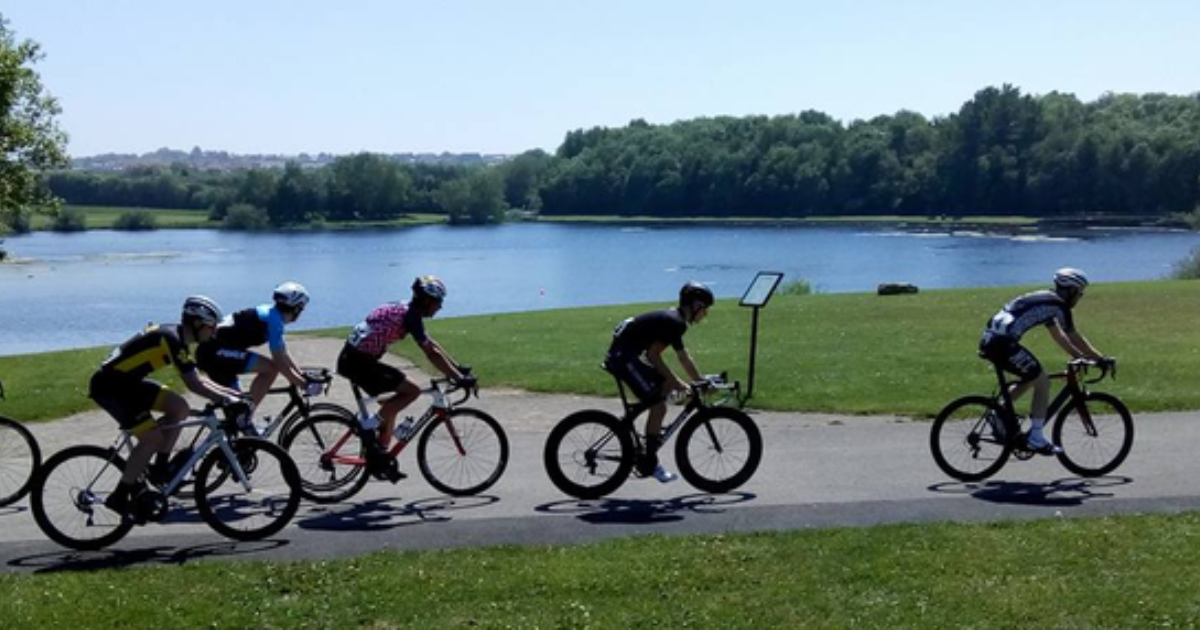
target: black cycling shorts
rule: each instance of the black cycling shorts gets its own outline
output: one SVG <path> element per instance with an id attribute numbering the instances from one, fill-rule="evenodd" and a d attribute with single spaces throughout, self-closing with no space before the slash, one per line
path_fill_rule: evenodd
<path id="1" fill-rule="evenodd" d="M 405 375 L 399 370 L 382 362 L 379 357 L 362 352 L 347 343 L 339 355 L 337 363 L 337 372 L 361 388 L 371 396 L 378 396 L 385 393 L 398 390 L 401 385 L 406 381 Z"/>
<path id="2" fill-rule="evenodd" d="M 123 429 L 139 434 L 153 426 L 155 421 L 151 413 L 156 407 L 160 407 L 162 399 L 169 391 L 165 386 L 152 380 L 133 379 L 118 372 L 101 369 L 94 374 L 90 382 L 89 397 L 114 418 Z"/>
<path id="3" fill-rule="evenodd" d="M 609 355 L 604 364 L 607 370 L 623 382 L 628 385 L 638 399 L 645 404 L 656 404 L 664 399 L 662 387 L 666 379 L 652 366 L 645 362 L 639 357 L 626 357 L 618 355 Z"/>
<path id="4" fill-rule="evenodd" d="M 1039 376 L 1043 370 L 1038 359 L 1027 349 L 1018 342 L 1004 337 L 985 335 L 980 344 L 980 354 L 1004 370 L 1017 376 L 1020 382 L 1027 382 Z"/>
<path id="5" fill-rule="evenodd" d="M 238 375 L 250 373 L 260 355 L 246 350 L 231 348 L 224 348 L 214 343 L 200 344 L 197 349 L 195 358 L 198 366 L 211 380 L 223 386 L 238 389 Z"/>

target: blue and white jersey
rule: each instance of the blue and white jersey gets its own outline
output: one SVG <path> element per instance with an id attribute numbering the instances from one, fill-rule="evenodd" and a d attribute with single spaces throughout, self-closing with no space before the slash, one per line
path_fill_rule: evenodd
<path id="1" fill-rule="evenodd" d="M 286 346 L 284 340 L 284 324 L 282 316 L 274 304 L 265 304 L 257 307 L 238 311 L 227 316 L 219 325 L 216 332 L 215 341 L 220 347 L 245 349 L 267 343 L 272 352 L 283 350 Z"/>

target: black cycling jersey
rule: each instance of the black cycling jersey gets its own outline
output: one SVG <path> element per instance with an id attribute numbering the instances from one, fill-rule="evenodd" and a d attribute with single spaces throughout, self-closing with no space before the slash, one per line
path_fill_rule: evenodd
<path id="1" fill-rule="evenodd" d="M 1070 305 L 1054 291 L 1037 291 L 1020 296 L 1010 302 L 990 320 L 984 334 L 985 338 L 1001 338 L 1017 341 L 1029 330 L 1037 326 L 1055 322 L 1063 332 L 1070 332 L 1074 330 L 1072 314 Z"/>
<path id="2" fill-rule="evenodd" d="M 113 350 L 109 356 L 101 365 L 102 370 L 118 373 L 133 379 L 140 380 L 145 378 L 151 373 L 168 365 L 174 364 L 181 374 L 194 371 L 196 366 L 189 348 L 182 340 L 180 325 L 151 325 Z"/>
<path id="3" fill-rule="evenodd" d="M 282 341 L 271 338 L 275 335 L 282 337 L 283 323 L 277 310 L 271 305 L 264 305 L 254 308 L 248 308 L 235 312 L 217 327 L 212 343 L 224 348 L 248 349 L 271 341 L 273 345 L 282 345 Z"/>
<path id="4" fill-rule="evenodd" d="M 615 329 L 612 343 L 609 350 L 609 355 L 630 357 L 644 354 L 654 343 L 662 343 L 671 347 L 678 351 L 684 348 L 683 337 L 688 327 L 681 313 L 675 308 L 645 313 L 622 321 Z"/>

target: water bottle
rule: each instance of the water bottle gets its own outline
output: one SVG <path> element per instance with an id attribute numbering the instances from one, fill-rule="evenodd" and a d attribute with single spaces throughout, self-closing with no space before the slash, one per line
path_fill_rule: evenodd
<path id="1" fill-rule="evenodd" d="M 413 428 L 415 422 L 413 416 L 408 416 L 399 424 L 394 432 L 394 439 L 398 441 L 406 441 L 410 438 L 410 434 Z"/>

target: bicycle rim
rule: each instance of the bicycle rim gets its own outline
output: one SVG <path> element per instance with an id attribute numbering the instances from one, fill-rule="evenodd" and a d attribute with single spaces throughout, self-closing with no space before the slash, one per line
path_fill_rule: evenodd
<path id="1" fill-rule="evenodd" d="M 547 440 L 544 451 L 544 464 L 552 483 L 564 493 L 582 499 L 594 499 L 607 495 L 619 488 L 629 476 L 633 466 L 634 450 L 631 436 L 617 418 L 601 411 L 584 411 L 569 416 L 554 427 Z"/>
<path id="2" fill-rule="evenodd" d="M 133 525 L 131 521 L 105 508 L 103 502 L 119 483 L 125 464 L 124 460 L 108 449 L 96 446 L 79 446 L 66 449 L 51 457 L 42 468 L 32 488 L 31 507 L 37 525 L 53 541 L 68 548 L 80 550 L 97 550 L 113 544 L 126 535 Z"/>
<path id="3" fill-rule="evenodd" d="M 240 438 L 233 441 L 231 445 L 240 465 L 248 477 L 249 488 L 244 487 L 233 470 L 222 449 L 216 448 L 204 459 L 196 475 L 196 500 L 198 511 L 205 522 L 220 534 L 236 540 L 257 540 L 273 535 L 285 527 L 298 510 L 300 498 L 298 473 L 292 460 L 281 447 L 261 439 Z M 217 476 L 223 481 L 218 484 L 208 482 Z M 229 475 L 224 473 L 225 467 L 230 469 Z"/>
<path id="4" fill-rule="evenodd" d="M 680 473 L 691 485 L 705 492 L 716 493 L 728 492 L 741 486 L 753 476 L 760 462 L 763 448 L 761 434 L 753 420 L 743 412 L 727 408 L 710 408 L 694 416 L 682 427 L 677 438 L 675 454 Z"/>
<path id="5" fill-rule="evenodd" d="M 941 411 L 931 427 L 930 446 L 933 457 L 939 468 L 949 476 L 962 481 L 978 481 L 991 476 L 1001 469 L 1011 454 L 1012 448 L 1006 434 L 1007 429 L 992 401 L 983 397 L 966 397 L 953 402 Z M 996 414 L 996 422 L 989 421 L 989 414 Z"/>
<path id="6" fill-rule="evenodd" d="M 305 499 L 321 503 L 333 503 L 346 500 L 356 494 L 364 487 L 368 480 L 364 464 L 364 447 L 360 438 L 354 434 L 354 422 L 339 415 L 315 415 L 301 422 L 288 434 L 283 437 L 282 444 L 296 464 L 300 480 L 300 490 Z"/>
<path id="7" fill-rule="evenodd" d="M 1072 403 L 1057 416 L 1052 432 L 1052 440 L 1063 449 L 1058 455 L 1061 464 L 1071 472 L 1084 477 L 1101 476 L 1113 471 L 1125 460 L 1131 449 L 1134 436 L 1134 425 L 1128 409 L 1116 398 L 1107 394 L 1091 392 L 1085 396 L 1083 410 Z"/>
<path id="8" fill-rule="evenodd" d="M 451 411 L 446 419 L 437 419 L 422 433 L 418 446 L 418 462 L 423 475 L 429 484 L 441 492 L 455 496 L 473 495 L 484 491 L 497 482 L 506 468 L 509 450 L 506 436 L 498 421 L 485 413 L 474 409 L 460 408 Z"/>
<path id="9" fill-rule="evenodd" d="M 17 502 L 28 492 L 32 484 L 34 474 L 40 465 L 41 453 L 36 440 L 30 431 L 18 422 L 0 416 L 0 507 Z"/>

